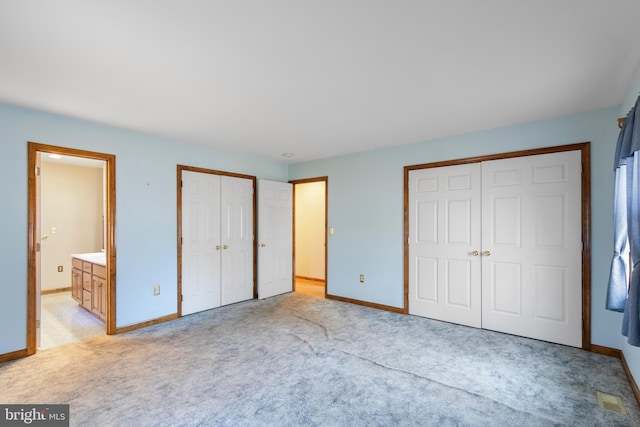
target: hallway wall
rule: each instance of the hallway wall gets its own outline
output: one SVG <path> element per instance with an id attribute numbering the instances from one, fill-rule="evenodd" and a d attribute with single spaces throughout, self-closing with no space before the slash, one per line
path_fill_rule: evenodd
<path id="1" fill-rule="evenodd" d="M 325 182 L 311 182 L 309 183 L 295 184 L 295 275 L 301 277 L 324 280 L 325 274 Z"/>

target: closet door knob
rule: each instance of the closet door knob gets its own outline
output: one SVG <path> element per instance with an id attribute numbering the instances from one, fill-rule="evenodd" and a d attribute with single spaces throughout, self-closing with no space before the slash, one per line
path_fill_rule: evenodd
<path id="1" fill-rule="evenodd" d="M 491 255 L 490 251 L 486 250 L 484 251 L 483 251 L 482 255 L 485 256 L 489 256 Z"/>
<path id="2" fill-rule="evenodd" d="M 266 247 L 266 244 L 265 243 L 261 243 L 260 246 L 261 247 Z"/>
<path id="3" fill-rule="evenodd" d="M 474 256 L 474 257 L 479 255 L 479 252 L 477 250 L 473 250 L 475 251 L 472 251 L 471 255 Z"/>
<path id="4" fill-rule="evenodd" d="M 228 246 L 227 245 L 223 245 L 223 249 L 228 249 Z"/>
<path id="5" fill-rule="evenodd" d="M 222 249 L 221 248 L 221 246 L 220 245 L 216 245 L 215 249 L 218 250 Z"/>

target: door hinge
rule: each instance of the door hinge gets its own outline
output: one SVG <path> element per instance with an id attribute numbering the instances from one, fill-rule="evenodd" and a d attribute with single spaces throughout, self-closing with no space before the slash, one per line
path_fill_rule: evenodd
<path id="1" fill-rule="evenodd" d="M 35 169 L 35 176 L 40 176 L 41 168 L 38 166 L 36 166 Z"/>
<path id="2" fill-rule="evenodd" d="M 40 252 L 41 248 L 41 245 L 38 241 L 38 243 L 36 243 L 35 248 L 36 252 Z"/>
<path id="3" fill-rule="evenodd" d="M 38 320 L 36 320 L 36 329 L 39 329 L 41 326 L 41 322 L 38 318 Z"/>
<path id="4" fill-rule="evenodd" d="M 182 303 L 184 299 L 182 293 L 180 297 L 180 302 Z"/>

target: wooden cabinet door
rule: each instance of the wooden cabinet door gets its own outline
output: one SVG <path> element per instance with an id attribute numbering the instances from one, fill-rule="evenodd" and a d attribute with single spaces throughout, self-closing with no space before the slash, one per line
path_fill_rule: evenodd
<path id="1" fill-rule="evenodd" d="M 91 310 L 94 314 L 99 315 L 100 311 L 100 278 L 94 275 L 92 278 L 92 285 L 91 306 Z"/>
<path id="2" fill-rule="evenodd" d="M 91 311 L 96 315 L 102 320 L 106 320 L 107 302 L 107 291 L 106 280 L 93 274 L 92 279 Z"/>
<path id="3" fill-rule="evenodd" d="M 99 282 L 99 287 L 98 291 L 99 295 L 99 310 L 98 315 L 102 321 L 106 321 L 107 313 L 107 283 L 106 279 L 100 278 L 96 278 Z"/>
<path id="4" fill-rule="evenodd" d="M 82 276 L 82 296 L 83 294 L 82 300 L 82 304 L 87 310 L 92 311 L 92 276 L 89 272 L 83 271 Z"/>
<path id="5" fill-rule="evenodd" d="M 82 291 L 83 287 L 82 282 L 82 271 L 76 268 L 72 268 L 72 296 L 74 300 L 81 304 L 82 302 Z"/>

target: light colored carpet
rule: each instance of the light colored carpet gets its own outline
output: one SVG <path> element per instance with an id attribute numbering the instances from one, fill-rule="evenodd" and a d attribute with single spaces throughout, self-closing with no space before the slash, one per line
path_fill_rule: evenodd
<path id="1" fill-rule="evenodd" d="M 572 348 L 338 302 L 292 293 L 261 301 L 253 300 L 188 316 L 181 319 L 115 336 L 104 336 L 39 352 L 34 356 L 0 365 L 0 403 L 69 403 L 72 425 L 127 426 L 173 425 L 274 426 L 312 425 L 323 426 L 535 426 L 558 425 L 603 426 L 640 426 L 640 412 L 618 359 Z M 596 391 L 622 396 L 629 416 L 602 409 L 597 404 Z"/>

